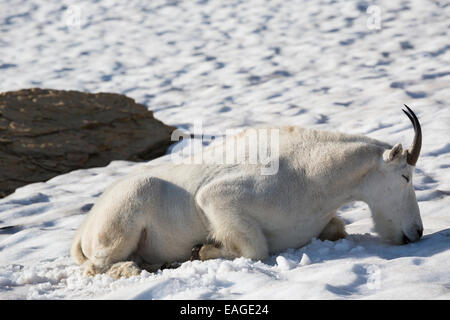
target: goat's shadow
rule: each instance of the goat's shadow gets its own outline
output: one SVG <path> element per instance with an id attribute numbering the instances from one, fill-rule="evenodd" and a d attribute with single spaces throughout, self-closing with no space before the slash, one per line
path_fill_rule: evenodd
<path id="1" fill-rule="evenodd" d="M 277 257 L 280 255 L 291 261 L 292 265 L 299 265 L 304 253 L 307 255 L 311 264 L 319 264 L 326 261 L 329 262 L 335 260 L 347 260 L 353 262 L 352 271 L 356 278 L 349 284 L 337 286 L 336 285 L 326 284 L 326 289 L 332 293 L 342 296 L 348 296 L 356 294 L 360 291 L 361 286 L 366 285 L 368 289 L 372 288 L 376 289 L 379 284 L 377 280 L 380 276 L 383 261 L 371 264 L 364 260 L 371 257 L 378 257 L 387 262 L 397 259 L 411 257 L 411 264 L 420 265 L 424 263 L 424 259 L 446 251 L 450 249 L 450 227 L 424 236 L 420 241 L 403 245 L 395 245 L 385 242 L 375 235 L 369 234 L 350 234 L 344 239 L 339 240 L 335 242 L 315 240 L 309 244 L 299 249 L 289 249 L 283 252 L 271 256 L 262 263 L 272 266 L 277 266 Z"/>
<path id="2" fill-rule="evenodd" d="M 387 260 L 408 257 L 412 257 L 423 258 L 432 256 L 450 249 L 450 228 L 422 236 L 422 240 L 404 245 L 395 245 L 382 240 L 380 237 L 370 234 L 350 234 L 344 239 L 339 240 L 335 242 L 315 240 L 303 247 L 296 249 L 290 249 L 273 255 L 263 262 L 269 265 L 276 265 L 276 256 L 281 255 L 289 259 L 295 260 L 299 260 L 304 252 L 308 255 L 313 263 L 319 263 L 323 261 L 328 261 L 349 258 L 355 259 L 371 257 L 378 257 Z"/>
<path id="3" fill-rule="evenodd" d="M 395 245 L 386 243 L 374 236 L 369 236 L 373 238 L 360 241 L 354 240 L 355 243 L 365 249 L 367 255 L 377 256 L 386 260 L 408 257 L 419 257 L 423 258 L 432 256 L 450 249 L 450 227 L 433 233 L 424 235 L 419 241 L 405 245 Z M 350 234 L 349 239 L 353 238 Z"/>
<path id="4" fill-rule="evenodd" d="M 326 284 L 326 289 L 332 293 L 341 296 L 348 296 L 356 294 L 361 291 L 361 286 L 365 285 L 367 290 L 380 288 L 382 284 L 382 263 L 373 264 L 362 263 L 358 263 L 358 259 L 372 257 L 379 257 L 387 261 L 402 258 L 411 257 L 411 264 L 420 265 L 424 262 L 424 258 L 429 258 L 437 254 L 450 250 L 450 228 L 426 235 L 420 241 L 404 245 L 393 245 L 382 242 L 379 238 L 371 235 L 350 235 L 347 239 L 358 248 L 363 248 L 362 251 L 355 251 L 344 252 L 338 255 L 336 254 L 331 255 L 323 260 L 343 259 L 347 258 L 354 259 L 355 262 L 351 270 L 356 277 L 351 283 L 337 286 L 336 285 Z"/>

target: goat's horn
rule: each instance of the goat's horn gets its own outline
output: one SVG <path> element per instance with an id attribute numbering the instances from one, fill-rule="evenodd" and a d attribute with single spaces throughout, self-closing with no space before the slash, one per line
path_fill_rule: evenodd
<path id="1" fill-rule="evenodd" d="M 404 106 L 406 107 L 408 111 L 406 111 L 402 109 L 403 111 L 408 117 L 411 121 L 413 125 L 415 133 L 414 139 L 412 144 L 410 148 L 408 149 L 407 154 L 407 163 L 413 166 L 415 166 L 419 156 L 422 144 L 422 134 L 421 127 L 419 121 L 417 117 L 411 109 L 405 104 Z"/>

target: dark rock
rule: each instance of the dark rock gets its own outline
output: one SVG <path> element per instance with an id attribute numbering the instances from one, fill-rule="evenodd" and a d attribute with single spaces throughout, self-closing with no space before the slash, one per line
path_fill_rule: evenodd
<path id="1" fill-rule="evenodd" d="M 111 93 L 87 93 L 75 91 L 65 91 L 34 88 L 0 93 L 0 197 L 10 194 L 18 187 L 34 182 L 45 181 L 53 177 L 76 169 L 105 166 L 114 160 L 145 161 L 164 155 L 171 142 L 171 133 L 175 128 L 164 124 L 153 117 L 153 113 L 144 106 L 123 95 Z"/>
<path id="2" fill-rule="evenodd" d="M 400 41 L 400 46 L 402 50 L 414 49 L 414 46 L 408 41 L 402 41 L 401 43 Z"/>

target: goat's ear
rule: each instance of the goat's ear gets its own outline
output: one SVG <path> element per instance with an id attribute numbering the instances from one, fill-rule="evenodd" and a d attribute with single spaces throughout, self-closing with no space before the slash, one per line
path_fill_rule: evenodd
<path id="1" fill-rule="evenodd" d="M 398 158 L 402 155 L 403 149 L 402 145 L 399 143 L 397 143 L 392 149 L 385 152 L 384 157 L 385 161 L 392 161 Z"/>

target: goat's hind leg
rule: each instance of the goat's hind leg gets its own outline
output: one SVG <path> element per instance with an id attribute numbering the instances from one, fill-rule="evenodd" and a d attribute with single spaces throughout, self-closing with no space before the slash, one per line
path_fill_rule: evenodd
<path id="1" fill-rule="evenodd" d="M 124 223 L 120 218 L 114 217 L 108 220 L 102 220 L 96 221 L 95 228 L 91 233 L 94 236 L 90 239 L 91 245 L 88 256 L 88 260 L 84 262 L 85 275 L 93 275 L 101 273 L 105 273 L 114 278 L 128 277 L 140 274 L 142 270 L 139 266 L 134 253 L 145 235 L 145 230 L 141 230 L 137 222 L 132 220 L 128 223 Z"/>
<path id="2" fill-rule="evenodd" d="M 130 254 L 125 259 L 125 261 L 120 261 L 113 264 L 105 268 L 107 274 L 113 278 L 128 277 L 138 275 L 140 275 L 141 271 L 145 270 L 151 273 L 155 272 L 159 270 L 177 268 L 180 264 L 173 262 L 174 263 L 155 264 L 151 264 L 142 259 L 137 253 L 137 252 L 144 241 L 146 236 L 145 228 L 141 233 L 140 239 L 136 249 Z M 132 244 L 133 239 L 129 239 Z"/>

